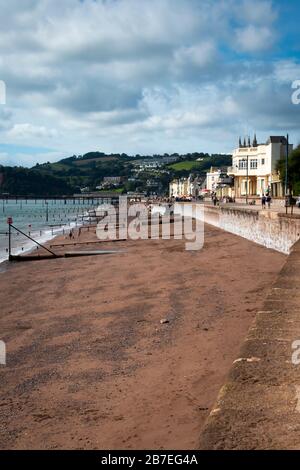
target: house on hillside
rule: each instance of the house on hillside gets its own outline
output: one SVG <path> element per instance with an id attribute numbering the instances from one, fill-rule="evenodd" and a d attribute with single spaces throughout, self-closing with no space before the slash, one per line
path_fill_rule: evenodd
<path id="1" fill-rule="evenodd" d="M 114 185 L 116 186 L 121 184 L 124 178 L 120 176 L 107 176 L 103 178 L 103 184 L 108 186 L 110 185 Z"/>

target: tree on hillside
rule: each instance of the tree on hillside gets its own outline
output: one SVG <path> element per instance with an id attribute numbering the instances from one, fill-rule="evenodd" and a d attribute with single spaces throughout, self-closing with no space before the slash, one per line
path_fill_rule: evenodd
<path id="1" fill-rule="evenodd" d="M 41 196 L 64 195 L 68 195 L 73 194 L 74 190 L 65 180 L 51 175 L 43 174 L 35 170 L 19 167 L 2 167 L 1 172 L 0 193 L 8 193 L 16 195 L 29 196 Z"/>

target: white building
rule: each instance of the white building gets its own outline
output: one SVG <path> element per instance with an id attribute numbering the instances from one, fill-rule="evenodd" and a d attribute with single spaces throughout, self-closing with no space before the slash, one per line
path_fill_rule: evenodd
<path id="1" fill-rule="evenodd" d="M 113 185 L 118 185 L 122 182 L 123 178 L 124 177 L 118 176 L 105 176 L 103 179 L 104 184 Z"/>
<path id="2" fill-rule="evenodd" d="M 211 192 L 214 192 L 217 188 L 218 183 L 221 172 L 221 170 L 217 168 L 213 168 L 213 166 L 208 173 L 207 171 L 206 178 L 206 189 Z"/>
<path id="3" fill-rule="evenodd" d="M 227 168 L 217 168 L 211 167 L 210 171 L 207 174 L 206 178 L 205 187 L 206 191 L 218 193 L 217 194 L 218 197 L 230 197 L 230 198 L 234 197 L 233 190 L 233 177 L 227 174 Z"/>
<path id="4" fill-rule="evenodd" d="M 255 136 L 251 145 L 250 138 L 242 144 L 240 138 L 239 147 L 233 151 L 232 167 L 228 169 L 228 174 L 234 176 L 234 193 L 235 197 L 247 196 L 261 196 L 269 191 L 274 197 L 283 197 L 283 189 L 279 174 L 276 169 L 277 163 L 281 158 L 285 158 L 287 150 L 287 139 L 283 136 L 271 136 L 265 144 L 258 144 Z M 293 145 L 289 145 L 289 152 L 293 151 Z"/>
<path id="5" fill-rule="evenodd" d="M 204 181 L 191 175 L 187 178 L 182 178 L 174 180 L 169 184 L 169 196 L 175 198 L 183 198 L 198 197 L 200 192 L 201 186 Z"/>
<path id="6" fill-rule="evenodd" d="M 179 198 L 185 198 L 190 196 L 190 186 L 189 179 L 187 178 L 181 178 L 179 179 L 173 180 L 169 185 L 169 195 L 170 197 Z"/>

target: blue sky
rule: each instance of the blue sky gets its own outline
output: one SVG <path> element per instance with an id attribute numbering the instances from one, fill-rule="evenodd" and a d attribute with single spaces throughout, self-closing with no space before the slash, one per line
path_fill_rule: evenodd
<path id="1" fill-rule="evenodd" d="M 257 133 L 259 141 L 265 141 L 268 135 L 290 133 L 294 145 L 300 142 L 300 107 L 292 104 L 291 100 L 293 80 L 300 80 L 300 37 L 299 33 L 300 3 L 295 0 L 95 0 L 0 0 L 0 79 L 6 83 L 6 105 L 0 104 L 0 164 L 20 164 L 28 166 L 94 150 L 134 154 L 143 154 L 202 151 L 211 152 L 231 152 L 240 136 Z"/>

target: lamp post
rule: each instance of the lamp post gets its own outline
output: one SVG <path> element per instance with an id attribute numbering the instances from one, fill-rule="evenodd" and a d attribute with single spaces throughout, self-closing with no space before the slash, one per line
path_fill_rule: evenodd
<path id="1" fill-rule="evenodd" d="M 286 154 L 285 171 L 285 196 L 288 196 L 289 189 L 288 186 L 288 169 L 289 151 L 289 134 L 287 134 Z"/>
<path id="2" fill-rule="evenodd" d="M 247 157 L 242 159 L 241 161 L 244 162 L 246 162 L 246 204 L 248 205 L 249 187 L 249 155 L 247 155 Z"/>
<path id="3" fill-rule="evenodd" d="M 247 166 L 247 186 L 246 199 L 246 203 L 248 206 L 248 202 L 249 186 L 249 163 L 248 165 L 249 161 L 249 157 L 247 154 L 247 160 L 246 158 Z"/>

